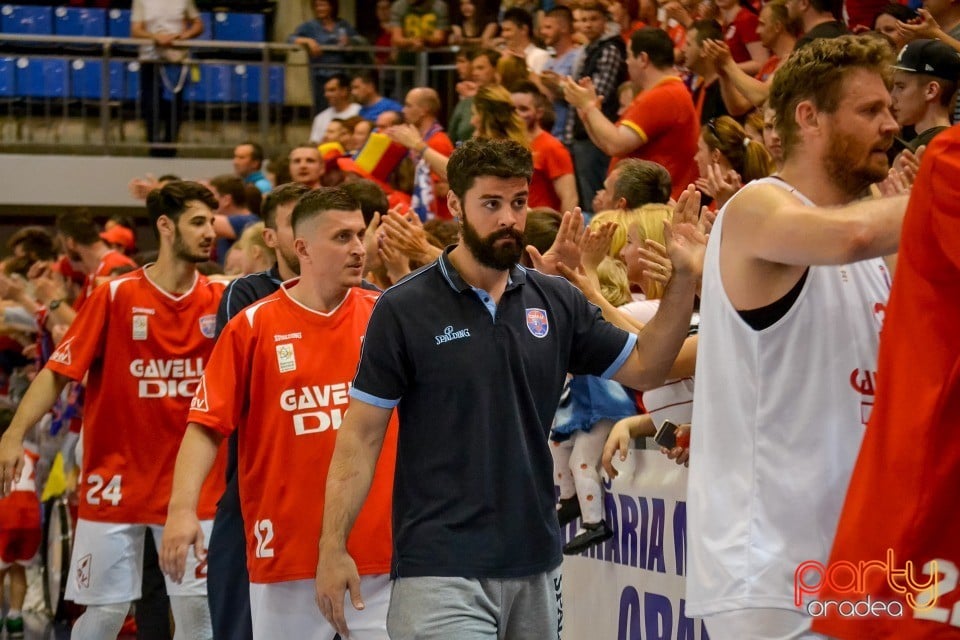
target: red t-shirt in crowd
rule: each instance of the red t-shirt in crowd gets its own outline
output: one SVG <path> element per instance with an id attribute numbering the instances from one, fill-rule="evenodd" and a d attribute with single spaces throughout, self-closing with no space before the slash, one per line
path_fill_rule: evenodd
<path id="1" fill-rule="evenodd" d="M 631 23 L 627 29 L 621 30 L 620 34 L 624 42 L 629 49 L 631 42 L 632 34 L 636 31 L 645 27 L 646 23 L 640 20 L 636 20 Z"/>
<path id="2" fill-rule="evenodd" d="M 303 306 L 288 294 L 289 281 L 277 292 L 243 310 L 229 322 L 221 334 L 190 410 L 188 419 L 226 436 L 238 429 L 238 471 L 242 513 L 247 533 L 247 565 L 252 583 L 270 583 L 313 578 L 316 571 L 318 537 L 322 527 L 326 479 L 339 427 L 349 404 L 348 394 L 358 364 L 363 337 L 378 294 L 358 288 L 350 289 L 339 308 L 324 314 Z M 393 413 L 369 493 L 346 545 L 361 575 L 389 573 L 392 550 L 391 519 L 392 489 L 396 454 L 397 421 Z"/>
<path id="3" fill-rule="evenodd" d="M 730 23 L 724 26 L 724 40 L 730 49 L 733 60 L 738 63 L 750 61 L 752 59 L 746 45 L 760 40 L 757 33 L 758 15 L 743 6 Z"/>
<path id="4" fill-rule="evenodd" d="M 573 163 L 569 151 L 559 140 L 546 131 L 542 131 L 531 142 L 531 149 L 533 157 L 534 171 L 530 184 L 528 200 L 528 207 L 549 207 L 559 212 L 561 205 L 561 200 L 554 187 L 553 181 L 562 176 L 574 173 Z"/>
<path id="5" fill-rule="evenodd" d="M 187 412 L 214 343 L 217 310 L 224 287 L 197 273 L 191 290 L 177 297 L 163 290 L 140 269 L 94 289 L 46 365 L 51 371 L 77 381 L 87 375 L 83 437 L 83 477 L 79 489 L 79 516 L 90 521 L 147 524 L 165 523 L 175 460 L 186 426 Z M 201 519 L 211 519 L 224 488 L 225 457 L 222 453 L 206 481 L 197 513 Z"/>
<path id="6" fill-rule="evenodd" d="M 666 168 L 672 179 L 672 194 L 675 199 L 691 183 L 695 182 L 698 176 L 697 166 L 694 160 L 697 150 L 699 131 L 699 122 L 690 92 L 679 77 L 670 76 L 636 96 L 618 123 L 628 127 L 641 136 L 642 144 L 627 156 L 657 162 Z M 613 158 L 611 169 L 620 158 Z"/>
<path id="7" fill-rule="evenodd" d="M 114 269 L 122 267 L 136 267 L 134 261 L 120 252 L 115 250 L 109 250 L 101 259 L 101 261 L 93 273 L 87 274 L 82 289 L 73 304 L 73 309 L 78 311 L 96 287 L 98 278 L 108 277 Z"/>
<path id="8" fill-rule="evenodd" d="M 772 54 L 755 75 L 755 78 L 763 82 L 766 82 L 771 79 L 773 75 L 780 63 L 780 58 Z"/>
<path id="9" fill-rule="evenodd" d="M 430 138 L 425 141 L 428 146 L 446 157 L 450 157 L 455 149 L 454 145 L 448 136 L 444 131 L 440 131 L 433 134 Z M 446 194 L 436 194 L 436 188 L 437 184 L 442 181 L 439 175 L 431 171 L 431 179 L 434 185 L 435 195 L 435 211 L 436 217 L 446 220 L 452 219 L 452 215 L 448 208 Z"/>

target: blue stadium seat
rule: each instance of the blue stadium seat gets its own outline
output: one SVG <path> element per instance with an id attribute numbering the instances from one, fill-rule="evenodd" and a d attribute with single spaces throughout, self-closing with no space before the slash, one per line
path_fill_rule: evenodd
<path id="1" fill-rule="evenodd" d="M 102 61 L 78 59 L 72 61 L 70 71 L 70 95 L 75 98 L 97 100 L 101 99 L 102 83 Z M 109 65 L 109 100 L 119 100 L 124 98 L 124 82 L 125 66 L 123 62 L 111 61 Z"/>
<path id="2" fill-rule="evenodd" d="M 107 17 L 107 33 L 110 37 L 125 38 L 130 37 L 131 21 L 131 11 L 128 9 L 109 9 Z"/>
<path id="3" fill-rule="evenodd" d="M 234 86 L 234 102 L 259 103 L 261 99 L 261 66 L 254 64 L 243 64 L 234 66 L 235 81 Z M 284 66 L 279 64 L 270 64 L 268 74 L 268 104 L 282 104 L 284 100 L 285 82 Z"/>
<path id="4" fill-rule="evenodd" d="M 65 7 L 56 7 L 54 11 L 54 31 L 56 35 L 73 36 L 100 37 L 106 36 L 106 10 L 97 8 Z"/>
<path id="5" fill-rule="evenodd" d="M 68 94 L 68 80 L 67 61 L 63 59 L 52 59 L 21 57 L 15 61 L 16 91 L 18 96 L 37 98 L 65 98 Z"/>
<path id="6" fill-rule="evenodd" d="M 199 79 L 195 82 L 188 83 L 184 91 L 186 100 L 196 102 L 219 103 L 227 103 L 232 101 L 233 93 L 232 87 L 233 83 L 233 66 L 225 64 L 205 64 L 199 68 Z"/>
<path id="7" fill-rule="evenodd" d="M 213 24 L 212 14 L 209 12 L 200 12 L 200 17 L 204 25 L 204 29 L 203 33 L 195 38 L 198 40 L 205 40 L 207 41 L 212 40 Z"/>
<path id="8" fill-rule="evenodd" d="M 13 97 L 16 95 L 15 82 L 15 67 L 16 59 L 12 57 L 2 57 L 0 60 L 0 97 Z"/>
<path id="9" fill-rule="evenodd" d="M 53 35 L 52 12 L 52 7 L 46 6 L 31 6 L 3 5 L 0 9 L 0 30 L 6 33 L 41 35 Z"/>
<path id="10" fill-rule="evenodd" d="M 124 87 L 123 100 L 135 101 L 139 98 L 140 88 L 140 66 L 139 62 L 133 61 L 125 64 L 124 75 Z"/>
<path id="11" fill-rule="evenodd" d="M 263 14 L 223 12 L 216 12 L 213 16 L 213 38 L 217 40 L 255 42 L 265 42 L 265 18 Z"/>

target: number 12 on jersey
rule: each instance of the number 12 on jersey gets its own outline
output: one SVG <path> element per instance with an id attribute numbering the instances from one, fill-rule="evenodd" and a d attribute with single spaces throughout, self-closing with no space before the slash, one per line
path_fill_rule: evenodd
<path id="1" fill-rule="evenodd" d="M 114 506 L 118 505 L 122 499 L 121 484 L 121 475 L 115 475 L 105 484 L 104 478 L 97 474 L 90 474 L 87 478 L 88 483 L 91 485 L 87 492 L 86 497 L 87 503 L 93 505 L 99 505 L 102 501 L 107 502 Z"/>
<path id="2" fill-rule="evenodd" d="M 256 558 L 270 558 L 274 557 L 274 549 L 270 546 L 274 537 L 274 533 L 272 521 L 268 519 L 255 521 L 254 534 L 257 542 L 256 553 Z"/>

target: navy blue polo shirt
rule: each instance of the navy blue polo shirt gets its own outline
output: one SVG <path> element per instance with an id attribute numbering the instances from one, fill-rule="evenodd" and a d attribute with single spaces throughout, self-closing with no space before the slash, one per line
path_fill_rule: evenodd
<path id="1" fill-rule="evenodd" d="M 375 306 L 367 329 L 359 367 L 351 393 L 353 398 L 384 408 L 398 407 L 400 425 L 393 505 L 394 552 L 392 577 L 453 576 L 476 578 L 505 578 L 525 576 L 551 570 L 561 563 L 560 533 L 555 508 L 552 458 L 546 441 L 567 372 L 609 377 L 623 366 L 637 338 L 604 321 L 599 310 L 566 280 L 516 266 L 498 306 L 486 292 L 467 285 L 444 253 L 439 259 L 385 292 Z"/>

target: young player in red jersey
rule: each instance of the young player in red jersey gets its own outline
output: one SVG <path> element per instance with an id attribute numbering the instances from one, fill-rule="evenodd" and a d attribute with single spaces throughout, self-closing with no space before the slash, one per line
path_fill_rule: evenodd
<path id="1" fill-rule="evenodd" d="M 14 483 L 9 494 L 0 500 L 0 605 L 2 605 L 5 579 L 9 576 L 10 580 L 9 592 L 10 596 L 5 623 L 8 638 L 22 638 L 24 634 L 22 610 L 27 588 L 25 567 L 32 563 L 39 549 L 41 541 L 41 515 L 36 484 L 36 466 L 39 456 L 34 446 L 28 443 L 24 448 L 23 470 L 19 482 Z M 7 425 L 0 425 L 0 432 L 4 431 Z"/>
<path id="2" fill-rule="evenodd" d="M 313 603 L 318 540 L 323 518 L 323 489 L 339 426 L 349 403 L 348 391 L 359 360 L 362 340 L 377 294 L 360 288 L 365 253 L 362 239 L 366 228 L 358 204 L 342 189 L 320 189 L 303 196 L 293 211 L 294 244 L 301 268 L 300 280 L 287 281 L 277 292 L 247 307 L 225 325 L 191 407 L 188 427 L 178 456 L 161 557 L 162 568 L 175 580 L 183 579 L 189 546 L 201 546 L 205 535 L 195 514 L 201 484 L 223 438 L 238 429 L 239 484 L 246 535 L 254 639 L 277 638 L 279 633 L 300 639 L 330 640 L 336 633 Z M 376 468 L 373 489 L 347 545 L 355 551 L 362 587 L 367 594 L 365 610 L 351 613 L 352 638 L 386 639 L 386 616 L 390 587 L 389 574 L 392 550 L 390 515 L 397 429 L 393 422 Z"/>
<path id="3" fill-rule="evenodd" d="M 60 344 L 29 388 L 0 444 L 0 494 L 6 494 L 20 474 L 23 434 L 44 415 L 68 380 L 88 379 L 85 411 L 83 477 L 78 488 L 80 506 L 66 599 L 88 606 L 73 628 L 73 639 L 115 639 L 131 602 L 140 598 L 143 539 L 148 526 L 157 540 L 162 530 L 176 453 L 188 407 L 214 343 L 215 316 L 223 288 L 198 274 L 195 264 L 207 260 L 214 241 L 212 195 L 202 184 L 174 181 L 147 196 L 147 210 L 158 231 L 160 243 L 158 261 L 93 291 Z M 168 586 L 178 637 L 210 637 L 204 564 L 191 555 L 191 580 L 185 584 Z M 223 484 L 223 470 L 211 474 L 197 515 L 209 525 Z"/>

